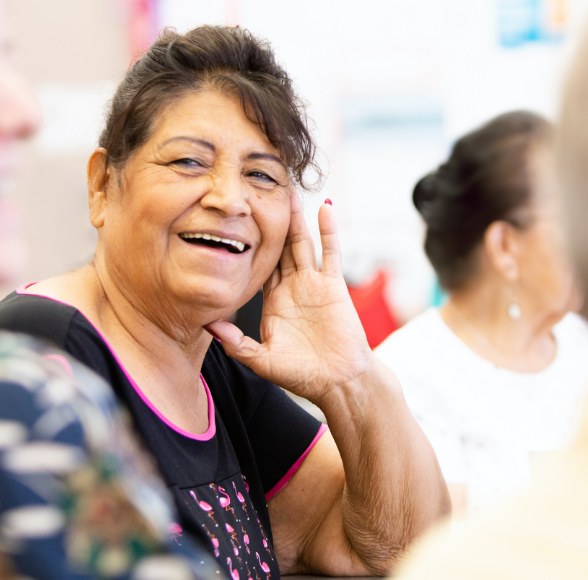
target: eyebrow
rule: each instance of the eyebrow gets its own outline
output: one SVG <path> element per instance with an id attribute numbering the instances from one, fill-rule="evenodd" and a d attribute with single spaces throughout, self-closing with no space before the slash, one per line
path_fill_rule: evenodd
<path id="1" fill-rule="evenodd" d="M 164 141 L 159 147 L 160 150 L 167 145 L 172 142 L 179 141 L 186 141 L 195 144 L 203 146 L 213 152 L 216 152 L 216 147 L 210 142 L 203 139 L 196 138 L 187 136 L 174 136 Z"/>
<path id="2" fill-rule="evenodd" d="M 187 136 L 174 136 L 164 141 L 158 148 L 161 149 L 171 142 L 178 141 L 185 141 L 202 146 L 208 149 L 212 152 L 216 152 L 216 148 L 214 144 L 204 139 Z M 268 160 L 277 163 L 287 170 L 287 167 L 280 157 L 277 156 L 270 153 L 260 152 L 252 152 L 246 158 L 250 160 Z"/>
<path id="3" fill-rule="evenodd" d="M 285 164 L 279 157 L 269 153 L 253 152 L 247 156 L 248 159 L 255 160 L 259 159 L 264 160 L 272 161 L 277 163 L 281 165 L 285 169 L 287 169 Z"/>

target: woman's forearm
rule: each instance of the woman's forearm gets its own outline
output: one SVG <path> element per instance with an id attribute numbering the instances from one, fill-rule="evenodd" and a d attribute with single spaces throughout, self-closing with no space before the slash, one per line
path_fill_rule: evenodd
<path id="1" fill-rule="evenodd" d="M 352 548 L 370 571 L 377 573 L 388 573 L 398 556 L 410 542 L 434 520 L 449 512 L 450 504 L 448 492 L 432 448 L 407 407 L 400 386 L 393 373 L 375 358 L 372 368 L 354 381 L 331 390 L 320 403 L 343 461 L 346 483 L 342 501 L 344 531 Z"/>

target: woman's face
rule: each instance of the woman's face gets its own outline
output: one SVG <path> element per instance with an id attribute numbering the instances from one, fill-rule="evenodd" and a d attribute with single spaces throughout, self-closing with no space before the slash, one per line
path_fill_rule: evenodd
<path id="1" fill-rule="evenodd" d="M 533 201 L 530 209 L 534 218 L 530 227 L 520 233 L 519 287 L 520 299 L 525 301 L 528 308 L 562 315 L 571 310 L 577 310 L 581 305 L 581 297 L 567 249 L 563 228 L 554 161 L 553 151 L 546 146 L 539 146 L 531 152 L 530 164 L 533 183 Z"/>
<path id="2" fill-rule="evenodd" d="M 109 176 L 106 201 L 92 222 L 100 229 L 100 246 L 103 250 L 108 270 L 123 291 L 148 309 L 165 308 L 166 302 L 173 308 L 196 307 L 201 324 L 229 315 L 250 298 L 263 284 L 275 268 L 282 251 L 290 220 L 290 196 L 294 195 L 288 172 L 279 154 L 256 125 L 247 119 L 238 100 L 211 89 L 185 96 L 182 100 L 167 107 L 156 122 L 151 137 L 130 159 L 121 173 Z"/>

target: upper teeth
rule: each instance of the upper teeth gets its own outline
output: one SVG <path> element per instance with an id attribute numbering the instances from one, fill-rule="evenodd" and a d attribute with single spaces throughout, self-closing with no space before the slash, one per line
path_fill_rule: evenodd
<path id="1" fill-rule="evenodd" d="M 181 236 L 185 238 L 210 240 L 212 241 L 219 242 L 233 246 L 241 252 L 245 249 L 245 244 L 242 242 L 213 235 L 204 233 L 196 233 L 192 234 L 186 233 Z"/>

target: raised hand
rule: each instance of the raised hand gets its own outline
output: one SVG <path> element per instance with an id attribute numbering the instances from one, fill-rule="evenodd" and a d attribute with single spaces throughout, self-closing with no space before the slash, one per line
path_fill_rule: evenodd
<path id="1" fill-rule="evenodd" d="M 322 252 L 322 267 L 318 268 L 312 239 L 304 220 L 301 202 L 294 192 L 291 197 L 292 211 L 289 231 L 284 249 L 278 266 L 264 287 L 264 304 L 261 325 L 261 344 L 243 334 L 238 328 L 225 321 L 217 321 L 206 326 L 212 333 L 220 338 L 227 353 L 248 366 L 259 375 L 287 389 L 316 403 L 334 386 L 354 379 L 368 370 L 373 358 L 360 321 L 350 298 L 342 273 L 341 252 L 334 219 L 334 211 L 330 204 L 325 204 L 320 208 L 318 217 Z"/>

